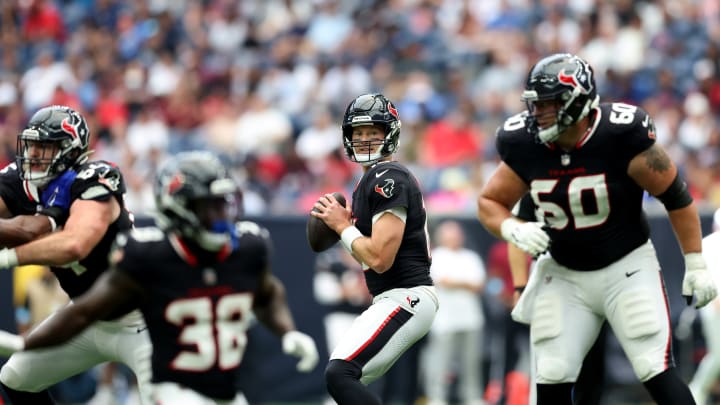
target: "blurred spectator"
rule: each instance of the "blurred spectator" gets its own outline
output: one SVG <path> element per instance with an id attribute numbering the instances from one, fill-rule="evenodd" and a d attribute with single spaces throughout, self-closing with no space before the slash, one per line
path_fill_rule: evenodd
<path id="1" fill-rule="evenodd" d="M 420 163 L 427 166 L 438 168 L 461 165 L 472 161 L 483 154 L 483 134 L 480 128 L 474 123 L 472 106 L 466 102 L 451 111 L 447 115 L 428 126 L 422 138 L 420 146 Z"/>
<path id="2" fill-rule="evenodd" d="M 464 405 L 482 405 L 483 383 L 481 361 L 483 341 L 484 318 L 480 298 L 486 274 L 482 258 L 474 251 L 466 248 L 464 231 L 459 223 L 454 221 L 446 221 L 437 226 L 434 239 L 437 245 L 432 251 L 431 275 L 437 289 L 437 293 L 441 304 L 429 334 L 429 339 L 424 351 L 424 385 L 428 400 L 426 405 L 448 405 L 451 401 L 451 388 L 453 380 L 458 380 L 458 396 Z"/>
<path id="3" fill-rule="evenodd" d="M 437 196 L 439 209 L 452 210 L 472 207 L 473 195 L 459 185 L 457 173 L 434 173 L 434 168 L 463 163 L 462 171 L 474 182 L 475 173 L 466 163 L 491 171 L 496 165 L 492 132 L 518 105 L 517 95 L 532 60 L 553 51 L 579 52 L 596 66 L 597 83 L 609 101 L 628 101 L 655 109 L 659 140 L 679 163 L 681 170 L 697 171 L 704 178 L 693 182 L 701 202 L 716 206 L 720 171 L 716 155 L 715 127 L 720 119 L 720 25 L 717 21 L 720 9 L 714 1 L 650 2 L 616 2 L 511 0 L 354 2 L 335 0 L 207 1 L 27 0 L 2 2 L 3 29 L 0 38 L 0 99 L 1 132 L 12 134 L 19 132 L 16 115 L 53 103 L 79 105 L 90 121 L 94 121 L 93 141 L 98 153 L 120 163 L 132 160 L 132 139 L 126 132 L 143 117 L 139 112 L 151 103 L 160 107 L 168 136 L 165 152 L 209 148 L 221 151 L 235 171 L 263 188 L 262 200 L 271 203 L 264 213 L 299 213 L 305 208 L 297 202 L 306 197 L 304 190 L 323 188 L 323 164 L 309 163 L 306 131 L 314 132 L 316 110 L 327 107 L 331 117 L 337 117 L 353 95 L 377 90 L 395 98 L 402 113 L 406 146 L 399 158 L 407 163 L 431 168 L 417 171 L 427 196 Z M 354 179 L 346 175 L 344 189 L 352 188 Z M 5 150 L 14 150 L 9 139 L 2 139 Z M 705 96 L 707 107 L 702 107 L 696 94 Z M 145 192 L 131 186 L 129 194 Z"/>
<path id="4" fill-rule="evenodd" d="M 49 105 L 52 101 L 56 88 L 61 87 L 69 91 L 75 91 L 76 79 L 66 62 L 60 61 L 55 61 L 52 50 L 48 49 L 41 49 L 37 55 L 36 64 L 25 72 L 22 76 L 20 83 L 20 87 L 23 95 L 23 106 L 26 112 L 34 111 L 44 106 Z"/>

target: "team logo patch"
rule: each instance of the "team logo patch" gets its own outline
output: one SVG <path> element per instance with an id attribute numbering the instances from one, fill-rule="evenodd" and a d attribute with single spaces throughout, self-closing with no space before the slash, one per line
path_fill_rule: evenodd
<path id="1" fill-rule="evenodd" d="M 381 186 L 378 184 L 375 185 L 374 190 L 376 192 L 382 196 L 386 198 L 389 198 L 393 196 L 393 193 L 395 184 L 393 179 L 385 179 L 384 184 Z"/>

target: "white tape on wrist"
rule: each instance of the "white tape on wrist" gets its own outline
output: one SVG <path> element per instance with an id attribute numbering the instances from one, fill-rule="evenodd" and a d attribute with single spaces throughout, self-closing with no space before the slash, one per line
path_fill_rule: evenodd
<path id="1" fill-rule="evenodd" d="M 515 243 L 514 239 L 512 235 L 514 231 L 521 222 L 513 217 L 509 217 L 502 221 L 500 229 L 501 235 L 506 241 Z"/>
<path id="2" fill-rule="evenodd" d="M 6 248 L 0 250 L 0 269 L 12 269 L 19 265 L 18 260 L 15 248 Z"/>
<path id="3" fill-rule="evenodd" d="M 54 218 L 50 216 L 47 217 L 50 223 L 51 227 L 51 232 L 54 232 L 57 228 L 57 224 Z"/>
<path id="4" fill-rule="evenodd" d="M 693 271 L 696 270 L 705 270 L 707 267 L 705 260 L 701 253 L 688 253 L 684 255 L 685 266 L 687 270 Z"/>
<path id="5" fill-rule="evenodd" d="M 341 234 L 341 241 L 344 247 L 351 253 L 353 252 L 352 245 L 353 241 L 364 236 L 359 230 L 359 229 L 354 226 L 350 226 L 343 230 Z"/>

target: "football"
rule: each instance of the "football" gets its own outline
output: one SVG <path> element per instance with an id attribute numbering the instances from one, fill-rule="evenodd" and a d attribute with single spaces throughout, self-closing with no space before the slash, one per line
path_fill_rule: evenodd
<path id="1" fill-rule="evenodd" d="M 306 236 L 311 249 L 315 252 L 321 252 L 326 250 L 338 242 L 340 238 L 339 235 L 326 225 L 322 220 L 311 215 L 310 214 L 306 226 Z M 332 194 L 340 204 L 344 207 L 346 206 L 346 200 L 343 194 L 339 192 L 333 192 Z M 312 211 L 318 211 L 314 206 Z"/>

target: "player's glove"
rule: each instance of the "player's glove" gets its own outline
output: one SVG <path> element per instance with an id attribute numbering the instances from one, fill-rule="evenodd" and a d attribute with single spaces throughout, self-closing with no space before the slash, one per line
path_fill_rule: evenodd
<path id="1" fill-rule="evenodd" d="M 692 301 L 693 294 L 697 298 L 696 308 L 703 307 L 711 301 L 717 296 L 717 287 L 711 273 L 707 268 L 706 263 L 701 253 L 689 253 L 685 255 L 685 261 L 686 269 L 682 285 L 682 295 L 686 298 L 688 306 Z"/>
<path id="2" fill-rule="evenodd" d="M 289 331 L 282 336 L 282 348 L 284 353 L 290 355 L 300 358 L 300 360 L 297 364 L 297 370 L 301 372 L 308 372 L 314 369 L 318 362 L 319 356 L 314 340 L 310 336 L 298 331 Z"/>
<path id="3" fill-rule="evenodd" d="M 18 260 L 17 255 L 15 249 L 11 248 L 0 249 L 0 269 L 12 269 L 18 265 Z"/>
<path id="4" fill-rule="evenodd" d="M 522 222 L 513 217 L 509 217 L 502 222 L 501 227 L 501 235 L 505 240 L 514 244 L 519 248 L 533 256 L 537 256 L 546 251 L 549 247 L 550 239 L 547 233 L 542 229 L 543 224 L 539 222 Z"/>
<path id="5" fill-rule="evenodd" d="M 24 337 L 4 331 L 0 330 L 0 357 L 8 357 L 14 353 L 20 351 L 24 350 Z"/>

